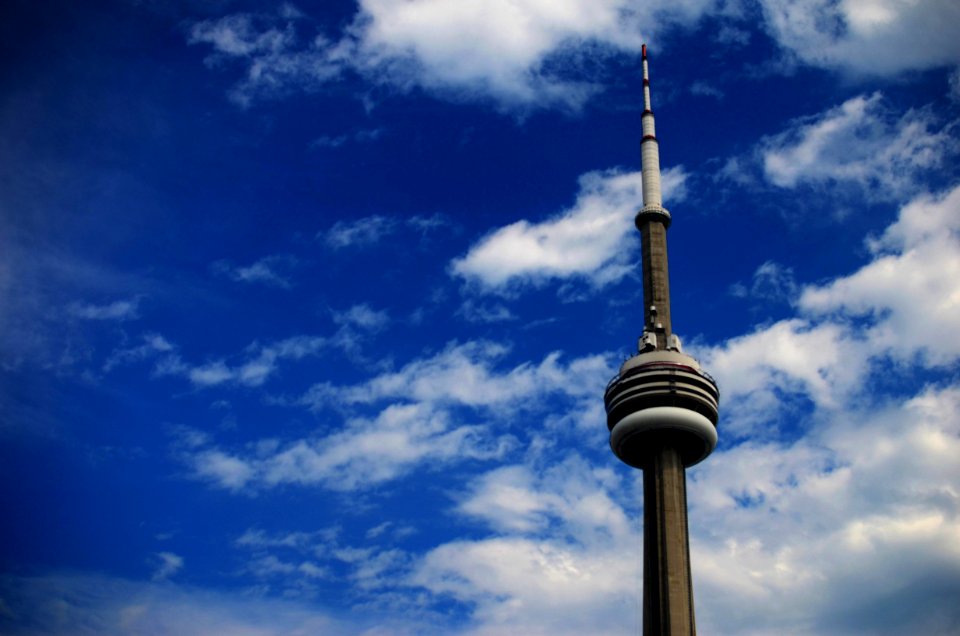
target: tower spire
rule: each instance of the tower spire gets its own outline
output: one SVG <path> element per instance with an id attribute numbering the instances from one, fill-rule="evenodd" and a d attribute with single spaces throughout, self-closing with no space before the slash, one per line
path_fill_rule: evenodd
<path id="1" fill-rule="evenodd" d="M 670 215 L 662 205 L 662 195 L 660 185 L 659 145 L 656 137 L 654 116 L 651 105 L 651 99 L 648 62 L 645 43 L 642 50 L 643 90 L 644 108 L 641 121 L 642 125 L 641 156 L 643 195 L 644 208 L 650 208 L 659 212 L 666 218 L 665 224 L 669 225 Z"/>
<path id="2" fill-rule="evenodd" d="M 665 232 L 673 219 L 663 206 L 660 182 L 659 148 L 651 105 L 647 53 L 645 44 L 642 49 L 644 103 L 641 148 L 643 204 L 634 221 L 640 233 L 644 307 L 644 326 L 637 353 L 622 364 L 619 374 L 608 384 L 604 397 L 612 451 L 624 463 L 644 471 L 643 635 L 694 636 L 695 628 L 687 518 L 685 469 L 705 459 L 716 447 L 719 394 L 715 383 L 693 358 L 681 352 L 679 340 L 672 332 Z"/>
<path id="3" fill-rule="evenodd" d="M 666 231 L 673 219 L 662 203 L 659 145 L 656 135 L 654 115 L 651 106 L 649 71 L 646 47 L 644 43 L 642 50 L 644 109 L 641 117 L 642 132 L 641 145 L 641 165 L 643 206 L 636 216 L 635 223 L 641 234 L 644 302 L 644 331 L 642 348 L 666 349 L 674 345 L 671 321 L 666 243 Z M 677 340 L 676 348 L 680 348 Z"/>

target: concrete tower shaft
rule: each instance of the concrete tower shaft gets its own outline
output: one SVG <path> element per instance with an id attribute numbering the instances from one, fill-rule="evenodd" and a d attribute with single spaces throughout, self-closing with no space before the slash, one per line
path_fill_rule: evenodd
<path id="1" fill-rule="evenodd" d="M 655 121 L 651 105 L 648 61 L 645 44 L 642 49 L 644 108 L 641 118 L 642 129 L 641 152 L 643 206 L 636 216 L 635 223 L 641 235 L 641 243 L 644 307 L 644 331 L 649 334 L 648 341 L 654 348 L 662 350 L 668 348 L 672 333 L 666 236 L 666 231 L 671 222 L 671 215 L 662 204 L 662 197 L 659 155 L 659 146 L 655 131 Z"/>
<path id="2" fill-rule="evenodd" d="M 641 236 L 644 311 L 644 326 L 637 353 L 622 364 L 618 375 L 609 382 L 604 396 L 611 449 L 620 460 L 644 471 L 644 531 L 643 634 L 647 636 L 695 634 L 695 625 L 688 534 L 685 469 L 705 459 L 716 446 L 720 396 L 715 382 L 696 360 L 681 352 L 679 339 L 672 333 L 667 257 L 666 233 L 672 219 L 662 203 L 658 144 L 651 104 L 646 45 L 642 49 L 644 103 L 641 146 L 643 205 L 634 219 Z"/>

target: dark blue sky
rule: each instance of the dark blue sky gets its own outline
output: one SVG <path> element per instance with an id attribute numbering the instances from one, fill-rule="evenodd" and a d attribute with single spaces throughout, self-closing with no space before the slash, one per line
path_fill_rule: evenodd
<path id="1" fill-rule="evenodd" d="M 959 628 L 960 534 L 960 377 L 960 191 L 957 184 L 960 14 L 952 2 L 773 0 L 732 2 L 362 0 L 330 3 L 154 2 L 6 3 L 0 15 L 0 541 L 0 632 L 15 634 L 345 633 L 614 634 L 634 632 L 639 622 L 641 478 L 608 452 L 602 389 L 636 344 L 642 312 L 634 213 L 639 206 L 640 43 L 647 42 L 667 207 L 674 327 L 722 388 L 718 452 L 689 473 L 693 567 L 700 631 L 723 634 L 953 633 Z"/>

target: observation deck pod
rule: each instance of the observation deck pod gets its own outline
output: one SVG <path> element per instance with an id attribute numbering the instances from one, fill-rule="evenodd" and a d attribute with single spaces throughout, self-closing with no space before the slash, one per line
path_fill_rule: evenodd
<path id="1" fill-rule="evenodd" d="M 692 357 L 676 351 L 660 350 L 635 354 L 621 366 L 620 372 L 608 385 L 604 396 L 611 448 L 616 456 L 631 467 L 644 468 L 651 453 L 663 444 L 670 444 L 678 450 L 685 468 L 704 460 L 716 448 L 719 392 L 715 382 Z"/>

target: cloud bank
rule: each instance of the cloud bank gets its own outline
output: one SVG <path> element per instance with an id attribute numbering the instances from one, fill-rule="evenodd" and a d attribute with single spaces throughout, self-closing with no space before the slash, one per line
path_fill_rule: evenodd
<path id="1" fill-rule="evenodd" d="M 421 89 L 449 99 L 490 101 L 506 112 L 549 107 L 576 111 L 603 89 L 604 76 L 595 60 L 614 55 L 637 55 L 641 42 L 654 40 L 673 29 L 688 29 L 714 18 L 722 25 L 717 39 L 736 43 L 739 23 L 755 20 L 757 13 L 744 4 L 696 0 L 645 3 L 641 8 L 624 0 L 560 0 L 546 4 L 537 0 L 502 0 L 455 2 L 436 0 L 359 0 L 354 18 L 340 35 L 311 33 L 306 15 L 288 4 L 275 14 L 242 13 L 198 22 L 191 27 L 187 41 L 212 47 L 206 64 L 216 68 L 228 61 L 242 62 L 246 75 L 231 90 L 231 99 L 246 107 L 259 99 L 281 97 L 293 90 L 316 91 L 353 73 L 369 83 L 405 91 Z M 894 77 L 900 72 L 960 65 L 960 44 L 955 31 L 960 12 L 952 0 L 841 2 L 822 0 L 761 0 L 758 8 L 766 31 L 787 58 L 809 65 L 837 70 L 849 74 Z"/>

